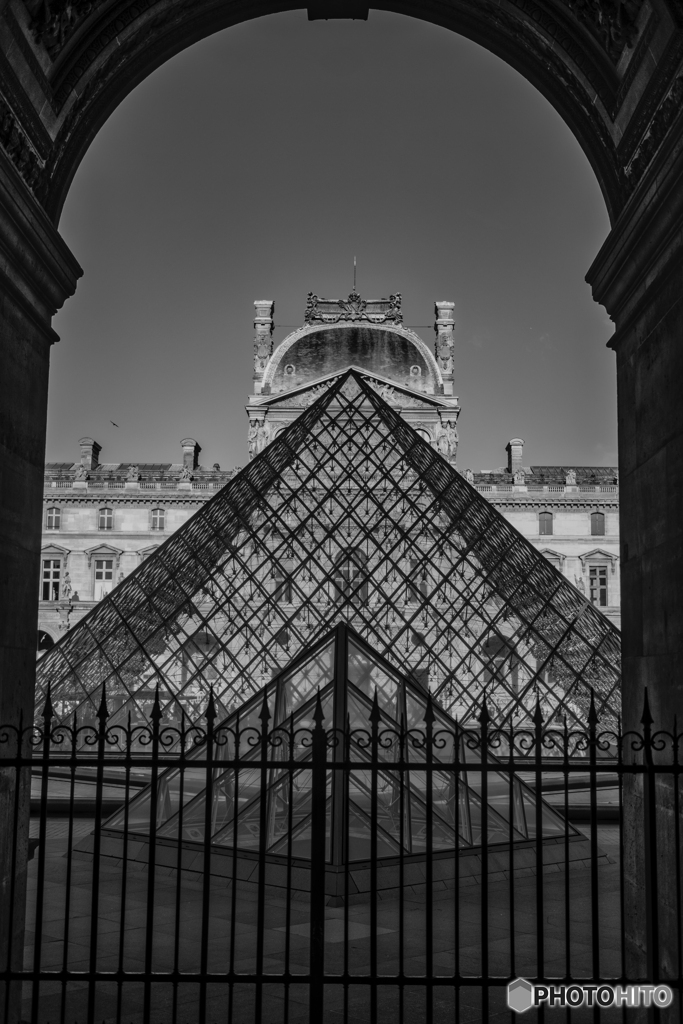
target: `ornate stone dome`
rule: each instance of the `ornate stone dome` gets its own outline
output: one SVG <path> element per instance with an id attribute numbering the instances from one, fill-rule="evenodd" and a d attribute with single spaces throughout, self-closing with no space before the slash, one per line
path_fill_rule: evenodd
<path id="1" fill-rule="evenodd" d="M 270 394 L 277 394 L 352 366 L 362 368 L 410 388 L 429 394 L 443 394 L 443 380 L 434 357 L 425 344 L 418 336 L 400 326 L 342 322 L 334 325 L 306 326 L 294 332 L 275 349 L 264 374 L 264 392 L 269 385 Z"/>

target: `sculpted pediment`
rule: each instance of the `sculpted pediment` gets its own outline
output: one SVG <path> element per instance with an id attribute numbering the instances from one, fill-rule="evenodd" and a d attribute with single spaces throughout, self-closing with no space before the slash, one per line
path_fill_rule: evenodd
<path id="1" fill-rule="evenodd" d="M 437 396 L 419 393 L 380 376 L 356 368 L 367 382 L 387 403 L 404 408 L 424 409 L 432 411 L 445 409 L 453 410 L 453 401 Z M 281 394 L 259 396 L 252 405 L 266 410 L 289 409 L 302 409 L 311 405 L 340 377 L 338 373 Z"/>

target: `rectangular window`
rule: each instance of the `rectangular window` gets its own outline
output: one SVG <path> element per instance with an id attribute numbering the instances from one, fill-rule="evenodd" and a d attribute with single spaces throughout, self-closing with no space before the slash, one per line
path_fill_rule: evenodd
<path id="1" fill-rule="evenodd" d="M 99 510 L 98 523 L 98 528 L 101 530 L 113 530 L 113 509 L 104 508 Z"/>
<path id="2" fill-rule="evenodd" d="M 59 601 L 61 572 L 61 561 L 58 559 L 44 559 L 42 563 L 42 581 L 41 596 L 43 601 Z"/>
<path id="3" fill-rule="evenodd" d="M 152 510 L 151 525 L 152 530 L 159 530 L 163 531 L 165 528 L 165 510 L 158 508 Z"/>
<path id="4" fill-rule="evenodd" d="M 591 566 L 589 569 L 590 600 L 595 606 L 604 607 L 608 605 L 607 566 Z"/>
<path id="5" fill-rule="evenodd" d="M 603 513 L 596 512 L 591 514 L 591 536 L 605 536 L 605 517 Z"/>
<path id="6" fill-rule="evenodd" d="M 114 581 L 114 559 L 95 559 L 95 571 L 94 600 L 100 600 L 113 589 Z"/>
<path id="7" fill-rule="evenodd" d="M 553 515 L 549 512 L 541 512 L 539 515 L 539 535 L 553 535 Z"/>
<path id="8" fill-rule="evenodd" d="M 49 529 L 59 529 L 61 521 L 61 509 L 54 507 L 47 509 L 46 526 Z"/>

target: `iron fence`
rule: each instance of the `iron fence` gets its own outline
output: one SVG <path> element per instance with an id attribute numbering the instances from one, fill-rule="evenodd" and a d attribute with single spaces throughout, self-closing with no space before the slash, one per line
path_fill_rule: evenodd
<path id="1" fill-rule="evenodd" d="M 5 1020 L 32 1021 L 282 1022 L 336 1020 L 435 1022 L 486 1019 L 507 1010 L 507 985 L 518 976 L 545 985 L 668 983 L 675 1000 L 661 1018 L 680 1021 L 683 972 L 680 768 L 683 733 L 655 730 L 646 705 L 640 733 L 602 729 L 593 711 L 584 730 L 548 727 L 538 711 L 527 727 L 495 728 L 484 702 L 474 728 L 449 724 L 427 695 L 422 720 L 388 719 L 377 689 L 362 722 L 348 711 L 341 727 L 317 687 L 295 713 L 277 709 L 284 683 L 278 682 L 250 716 L 244 710 L 217 726 L 212 699 L 204 727 L 163 720 L 157 697 L 149 724 L 110 724 L 105 693 L 96 723 L 56 724 L 49 698 L 37 727 L 0 730 L 0 767 L 13 823 L 10 890 L 4 894 L 2 986 Z M 595 1005 L 591 1016 L 617 1012 Z"/>

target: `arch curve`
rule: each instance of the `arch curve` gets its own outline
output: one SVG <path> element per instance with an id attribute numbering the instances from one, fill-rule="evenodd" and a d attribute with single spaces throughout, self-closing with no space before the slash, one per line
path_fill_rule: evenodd
<path id="1" fill-rule="evenodd" d="M 536 87 L 553 105 L 577 139 L 596 173 L 612 222 L 628 196 L 628 187 L 617 161 L 618 134 L 614 121 L 620 84 L 616 66 L 624 51 L 634 44 L 634 32 L 608 25 L 608 31 L 575 13 L 584 10 L 573 0 L 507 0 L 499 4 L 454 0 L 447 4 L 414 0 L 392 0 L 377 9 L 424 20 L 467 37 L 503 59 Z M 251 0 L 248 5 L 218 4 L 213 0 L 113 0 L 103 0 L 73 29 L 48 72 L 54 94 L 57 130 L 46 165 L 40 196 L 49 215 L 57 223 L 72 179 L 80 161 L 105 120 L 132 89 L 169 58 L 210 34 L 250 19 L 301 8 L 298 2 Z M 630 27 L 643 0 L 628 0 L 621 8 Z"/>

